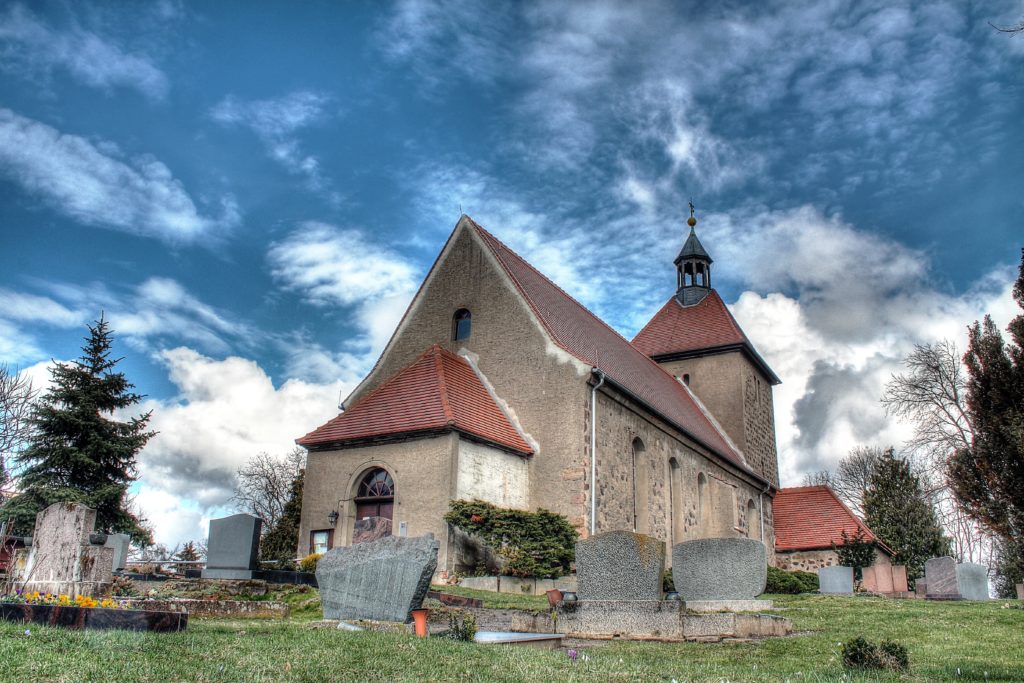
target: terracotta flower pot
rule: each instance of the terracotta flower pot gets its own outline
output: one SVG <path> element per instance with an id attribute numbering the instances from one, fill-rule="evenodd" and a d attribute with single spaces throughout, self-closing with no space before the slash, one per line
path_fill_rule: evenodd
<path id="1" fill-rule="evenodd" d="M 557 589 L 551 589 L 546 591 L 547 598 L 551 607 L 555 607 L 562 599 L 562 592 Z"/>
<path id="2" fill-rule="evenodd" d="M 419 637 L 427 637 L 428 633 L 428 627 L 427 622 L 429 613 L 429 609 L 425 608 L 411 610 L 414 622 L 415 635 Z"/>

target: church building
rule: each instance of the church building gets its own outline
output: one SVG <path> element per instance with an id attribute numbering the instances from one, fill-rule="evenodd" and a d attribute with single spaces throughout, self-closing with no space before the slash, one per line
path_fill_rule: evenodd
<path id="1" fill-rule="evenodd" d="M 673 543 L 699 538 L 744 536 L 765 541 L 770 559 L 775 551 L 772 502 L 779 485 L 772 393 L 779 381 L 737 324 L 711 283 L 711 258 L 697 239 L 691 214 L 689 235 L 675 262 L 676 277 L 665 304 L 631 343 L 469 217 L 463 214 L 373 369 L 344 402 L 341 414 L 296 441 L 308 450 L 299 545 L 300 555 L 389 535 L 416 536 L 431 533 L 441 542 L 438 571 L 463 571 L 475 564 L 464 538 L 442 520 L 451 499 L 479 499 L 503 507 L 550 510 L 566 516 L 583 536 L 626 528 Z"/>

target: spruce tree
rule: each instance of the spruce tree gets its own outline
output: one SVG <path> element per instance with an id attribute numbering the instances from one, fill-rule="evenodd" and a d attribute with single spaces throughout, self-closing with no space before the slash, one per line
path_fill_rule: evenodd
<path id="1" fill-rule="evenodd" d="M 261 538 L 260 549 L 260 561 L 277 561 L 275 568 L 284 569 L 292 569 L 298 550 L 298 540 L 301 511 L 304 476 L 304 470 L 300 470 L 298 474 L 292 481 L 290 489 L 290 496 L 283 509 L 281 515 L 274 526 Z"/>
<path id="2" fill-rule="evenodd" d="M 27 448 L 15 457 L 19 472 L 17 486 L 19 493 L 0 510 L 0 518 L 13 518 L 17 533 L 31 534 L 37 513 L 54 503 L 68 501 L 81 503 L 97 511 L 96 531 L 108 533 L 129 533 L 135 543 L 150 544 L 151 534 L 128 508 L 127 489 L 136 478 L 136 455 L 155 433 L 146 430 L 151 412 L 122 421 L 114 418 L 115 411 L 131 407 L 143 398 L 115 367 L 122 359 L 111 359 L 112 335 L 108 323 L 102 316 L 90 326 L 81 357 L 69 363 L 57 363 L 50 369 L 52 385 L 34 407 L 31 419 L 34 433 Z"/>
<path id="3" fill-rule="evenodd" d="M 904 459 L 896 457 L 891 447 L 875 462 L 864 501 L 865 522 L 885 545 L 894 551 L 893 563 L 906 565 L 908 580 L 911 585 L 923 572 L 924 563 L 930 558 L 947 554 L 949 550 L 949 540 L 945 536 L 939 523 L 934 507 L 924 494 L 919 479 L 911 470 L 909 463 Z"/>
<path id="4" fill-rule="evenodd" d="M 1024 557 L 1011 557 L 1024 551 L 1024 545 L 1019 540 L 1024 537 L 1024 314 L 1019 314 L 1008 325 L 1012 343 L 1006 344 L 989 315 L 982 324 L 975 322 L 970 329 L 969 348 L 963 360 L 968 369 L 967 402 L 974 430 L 974 438 L 970 446 L 957 452 L 950 461 L 947 473 L 953 493 L 969 515 L 1001 539 L 1003 550 L 1012 556 L 1000 558 L 1011 565 L 1024 566 Z M 1024 309 L 1024 249 L 1014 295 L 1017 304 Z"/>

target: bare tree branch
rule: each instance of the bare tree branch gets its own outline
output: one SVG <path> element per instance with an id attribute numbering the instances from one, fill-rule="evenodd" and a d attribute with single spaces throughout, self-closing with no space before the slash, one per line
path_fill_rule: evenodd
<path id="1" fill-rule="evenodd" d="M 247 512 L 263 520 L 263 530 L 267 531 L 275 525 L 290 497 L 291 484 L 294 479 L 305 466 L 305 451 L 297 447 L 282 458 L 272 456 L 265 452 L 260 453 L 249 460 L 238 472 L 238 482 L 231 500 L 240 511 Z"/>
<path id="2" fill-rule="evenodd" d="M 3 490 L 9 474 L 6 465 L 11 455 L 21 450 L 32 434 L 31 411 L 38 392 L 33 388 L 31 380 L 5 364 L 0 364 L 0 501 L 4 498 Z"/>

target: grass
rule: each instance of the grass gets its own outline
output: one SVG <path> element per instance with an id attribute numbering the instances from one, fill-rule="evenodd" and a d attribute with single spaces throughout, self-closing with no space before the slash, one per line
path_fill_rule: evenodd
<path id="1" fill-rule="evenodd" d="M 776 596 L 776 602 L 804 635 L 755 643 L 706 645 L 615 642 L 585 649 L 586 661 L 571 662 L 564 651 L 473 645 L 377 633 L 315 629 L 299 621 L 192 621 L 186 633 L 161 635 L 111 631 L 80 632 L 35 626 L 26 637 L 23 626 L 0 622 L 0 680 L 5 681 L 247 681 L 672 681 L 896 681 L 972 680 L 1017 681 L 1024 679 L 1024 609 L 1001 609 L 1004 602 L 958 603 L 805 596 Z M 911 672 L 903 676 L 843 671 L 837 644 L 856 635 L 901 641 L 910 650 Z"/>

